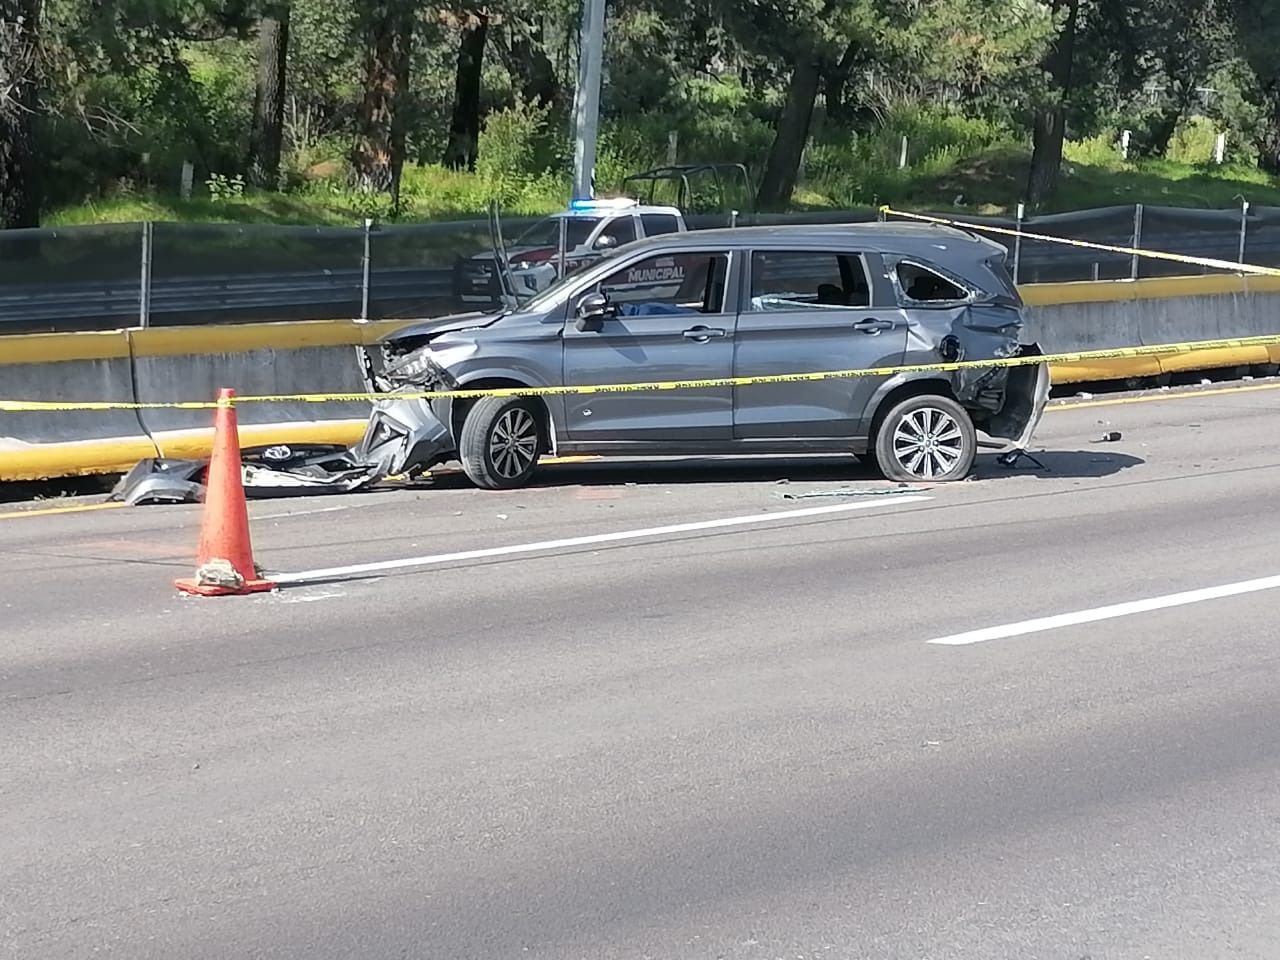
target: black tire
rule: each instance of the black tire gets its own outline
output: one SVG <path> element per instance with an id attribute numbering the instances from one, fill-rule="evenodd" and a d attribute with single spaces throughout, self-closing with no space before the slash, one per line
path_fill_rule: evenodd
<path id="1" fill-rule="evenodd" d="M 972 469 L 977 454 L 977 438 L 972 419 L 962 406 L 950 398 L 938 395 L 922 395 L 909 398 L 892 407 L 881 420 L 874 442 L 876 460 L 883 475 L 888 479 L 900 482 L 947 482 L 965 479 Z"/>
<path id="2" fill-rule="evenodd" d="M 467 413 L 458 443 L 459 455 L 465 474 L 479 487 L 494 490 L 518 488 L 526 484 L 535 470 L 543 448 L 543 432 L 538 412 L 532 401 L 522 398 L 483 397 Z"/>

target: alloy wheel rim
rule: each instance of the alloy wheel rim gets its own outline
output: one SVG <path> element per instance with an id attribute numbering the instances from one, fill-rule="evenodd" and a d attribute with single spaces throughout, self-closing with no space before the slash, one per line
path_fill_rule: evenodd
<path id="1" fill-rule="evenodd" d="M 911 475 L 926 480 L 944 476 L 957 466 L 964 454 L 964 437 L 959 424 L 947 411 L 932 407 L 923 407 L 911 412 L 900 420 L 893 434 L 893 454 L 900 466 Z"/>
<path id="2" fill-rule="evenodd" d="M 534 417 L 524 408 L 516 408 L 501 414 L 491 433 L 489 445 L 490 458 L 496 472 L 505 479 L 515 479 L 526 473 L 536 460 L 538 447 L 538 428 Z"/>

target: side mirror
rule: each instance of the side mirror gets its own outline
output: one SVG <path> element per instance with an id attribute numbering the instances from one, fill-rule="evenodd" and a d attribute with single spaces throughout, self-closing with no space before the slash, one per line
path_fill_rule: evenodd
<path id="1" fill-rule="evenodd" d="M 594 245 L 597 249 L 608 249 L 617 246 L 617 241 L 615 237 L 606 233 L 597 238 Z"/>
<path id="2" fill-rule="evenodd" d="M 599 329 L 605 319 L 615 314 L 615 309 L 605 294 L 601 292 L 593 292 L 587 294 L 579 300 L 577 307 L 577 317 L 576 328 L 581 332 Z"/>

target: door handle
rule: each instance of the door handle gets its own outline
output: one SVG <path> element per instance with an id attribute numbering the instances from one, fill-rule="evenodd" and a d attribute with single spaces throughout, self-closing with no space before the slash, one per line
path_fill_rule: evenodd
<path id="1" fill-rule="evenodd" d="M 887 330 L 893 329 L 895 325 L 893 321 L 871 318 L 867 318 L 853 324 L 853 329 L 866 334 L 875 335 Z"/>
<path id="2" fill-rule="evenodd" d="M 714 328 L 709 328 L 702 325 L 683 331 L 683 336 L 685 339 L 692 340 L 699 342 L 705 342 L 712 338 L 721 338 L 725 337 L 726 333 L 724 329 Z"/>

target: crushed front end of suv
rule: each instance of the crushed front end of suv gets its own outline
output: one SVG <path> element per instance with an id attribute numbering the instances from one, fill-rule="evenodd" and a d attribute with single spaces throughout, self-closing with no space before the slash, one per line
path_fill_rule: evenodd
<path id="1" fill-rule="evenodd" d="M 404 327 L 364 353 L 366 383 L 379 398 L 356 454 L 384 475 L 410 474 L 456 458 L 474 483 L 493 490 L 526 485 L 543 455 L 743 455 L 773 453 L 844 453 L 873 458 L 887 478 L 902 481 L 954 481 L 970 475 L 980 446 L 1001 454 L 1027 449 L 1050 392 L 1047 365 L 1040 361 L 945 371 L 909 369 L 916 366 L 1041 356 L 1038 345 L 1024 341 L 1024 307 L 1005 267 L 1003 246 L 946 226 L 883 224 L 764 227 L 674 233 L 623 245 L 606 261 L 583 268 L 508 311 L 459 315 Z M 710 385 L 664 390 L 577 392 L 571 388 L 665 381 L 710 381 Z M 722 381 L 861 369 L 872 375 L 738 384 Z M 453 391 L 487 391 L 482 397 L 453 397 Z"/>

